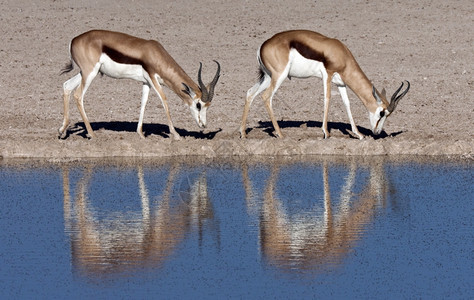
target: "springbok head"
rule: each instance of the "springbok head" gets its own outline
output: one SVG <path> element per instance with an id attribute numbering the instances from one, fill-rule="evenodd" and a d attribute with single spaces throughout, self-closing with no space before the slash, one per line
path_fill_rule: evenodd
<path id="1" fill-rule="evenodd" d="M 371 129 L 374 135 L 379 135 L 382 131 L 384 123 L 386 119 L 395 109 L 399 102 L 405 95 L 409 91 L 410 87 L 409 81 L 406 81 L 407 85 L 406 89 L 401 93 L 400 92 L 404 85 L 403 81 L 401 85 L 395 92 L 392 96 L 389 104 L 386 98 L 386 92 L 384 88 L 380 94 L 373 85 L 372 93 L 377 103 L 377 107 L 375 112 L 369 112 L 369 114 Z"/>
<path id="2" fill-rule="evenodd" d="M 201 92 L 201 98 L 196 97 L 196 95 L 192 89 L 183 82 L 184 89 L 183 91 L 189 95 L 193 100 L 190 106 L 191 113 L 197 123 L 199 127 L 206 127 L 206 113 L 208 108 L 211 104 L 214 94 L 214 89 L 220 76 L 220 65 L 217 61 L 213 61 L 217 64 L 217 70 L 215 75 L 213 79 L 207 86 L 203 83 L 201 74 L 202 70 L 202 62 L 200 65 L 198 72 L 198 85 Z"/>

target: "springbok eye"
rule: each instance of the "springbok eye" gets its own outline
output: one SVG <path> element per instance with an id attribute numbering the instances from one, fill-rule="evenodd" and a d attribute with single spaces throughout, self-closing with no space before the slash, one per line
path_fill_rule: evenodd
<path id="1" fill-rule="evenodd" d="M 383 110 L 380 112 L 380 118 L 384 117 L 385 113 Z"/>
<path id="2" fill-rule="evenodd" d="M 196 105 L 197 110 L 201 110 L 201 104 L 198 102 Z"/>

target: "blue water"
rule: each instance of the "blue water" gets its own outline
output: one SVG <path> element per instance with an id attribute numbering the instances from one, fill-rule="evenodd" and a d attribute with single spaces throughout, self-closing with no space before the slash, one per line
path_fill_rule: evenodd
<path id="1" fill-rule="evenodd" d="M 0 162 L 0 287 L 3 299 L 26 298 L 194 298 L 357 298 L 361 299 L 440 298 L 472 299 L 474 295 L 473 232 L 473 164 L 470 160 L 390 159 L 385 157 L 365 158 L 327 158 L 276 159 L 241 161 L 190 160 L 183 163 L 168 161 L 126 161 L 59 163 Z"/>

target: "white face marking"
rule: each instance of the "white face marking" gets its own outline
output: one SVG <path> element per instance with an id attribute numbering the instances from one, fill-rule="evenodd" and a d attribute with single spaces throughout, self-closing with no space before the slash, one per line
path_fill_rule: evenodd
<path id="1" fill-rule="evenodd" d="M 206 127 L 207 122 L 206 117 L 207 108 L 208 108 L 202 100 L 198 99 L 197 100 L 193 100 L 192 104 L 190 106 L 191 113 L 196 122 L 200 128 L 205 127 Z"/>
<path id="2" fill-rule="evenodd" d="M 145 71 L 141 65 L 122 64 L 114 61 L 107 55 L 103 53 L 100 58 L 99 63 L 101 64 L 100 68 L 100 72 L 110 77 L 120 79 L 131 79 L 142 82 L 147 82 L 146 78 L 148 75 Z"/>
<path id="3" fill-rule="evenodd" d="M 384 116 L 380 118 L 380 113 L 381 113 L 383 109 L 382 107 L 378 107 L 375 112 L 376 113 L 369 112 L 369 117 L 370 121 L 371 129 L 374 134 L 374 135 L 378 135 L 382 132 L 384 123 L 388 115 L 388 111 L 384 110 Z"/>

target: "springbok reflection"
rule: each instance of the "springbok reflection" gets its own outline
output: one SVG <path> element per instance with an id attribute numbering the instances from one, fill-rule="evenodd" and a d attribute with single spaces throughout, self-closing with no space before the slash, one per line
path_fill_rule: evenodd
<path id="1" fill-rule="evenodd" d="M 93 201 L 89 200 L 90 186 L 94 179 L 94 169 L 86 167 L 81 177 L 77 183 L 74 198 L 70 194 L 70 172 L 68 168 L 63 168 L 64 213 L 66 232 L 70 235 L 72 260 L 74 269 L 85 276 L 98 277 L 110 275 L 123 275 L 138 268 L 144 267 L 159 268 L 187 236 L 190 231 L 199 230 L 199 242 L 201 242 L 203 231 L 210 230 L 217 232 L 217 239 L 219 235 L 214 216 L 213 207 L 207 192 L 207 181 L 205 173 L 177 180 L 180 170 L 179 166 L 172 165 L 161 196 L 150 197 L 149 192 L 146 186 L 144 171 L 142 166 L 137 167 L 139 197 L 141 201 L 141 211 L 128 211 L 122 212 L 102 211 L 94 207 Z M 212 224 L 210 228 L 203 225 Z"/>
<path id="2" fill-rule="evenodd" d="M 386 202 L 387 189 L 382 162 L 374 162 L 366 166 L 353 162 L 346 167 L 348 170 L 341 188 L 338 199 L 331 199 L 330 181 L 330 175 L 331 165 L 324 161 L 322 167 L 323 191 L 322 195 L 323 202 L 311 200 L 310 208 L 300 208 L 292 202 L 299 199 L 289 199 L 282 201 L 275 190 L 280 189 L 283 182 L 279 182 L 280 165 L 273 165 L 263 193 L 263 200 L 260 218 L 260 244 L 262 253 L 268 263 L 280 269 L 307 272 L 329 270 L 337 267 L 352 249 L 363 233 L 366 225 L 371 222 L 378 208 Z M 253 195 L 248 182 L 246 188 L 247 197 Z M 244 182 L 246 182 L 247 170 L 243 169 Z M 290 180 L 294 182 L 302 180 L 295 177 Z M 313 187 L 305 185 L 304 189 L 317 188 Z"/>

